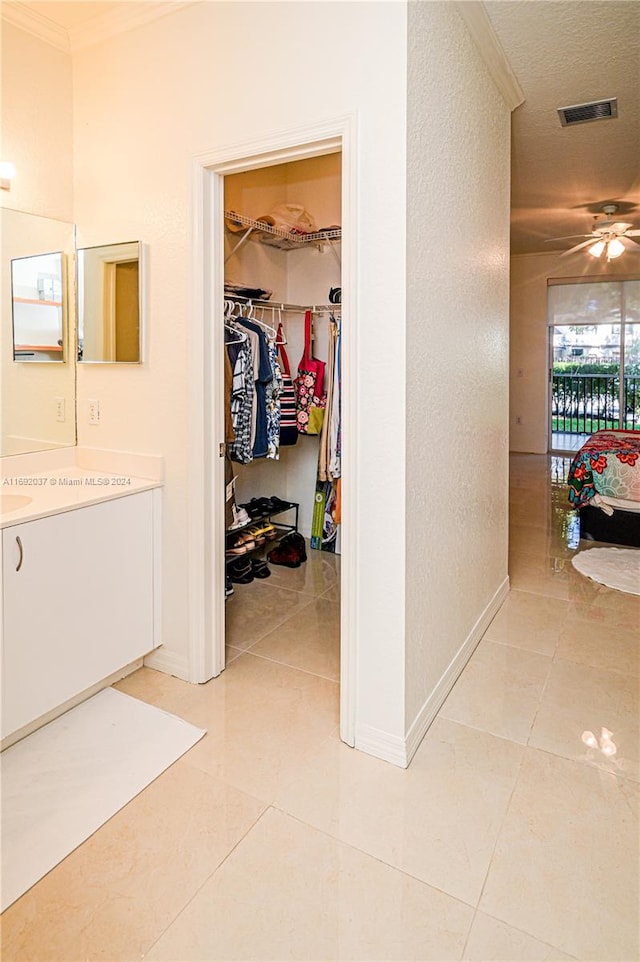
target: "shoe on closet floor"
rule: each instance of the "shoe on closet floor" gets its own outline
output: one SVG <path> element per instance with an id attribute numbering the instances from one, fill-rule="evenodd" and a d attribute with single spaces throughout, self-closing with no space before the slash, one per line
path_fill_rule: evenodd
<path id="1" fill-rule="evenodd" d="M 231 596 L 234 592 L 233 584 L 228 574 L 227 574 L 225 582 L 225 598 Z"/>
<path id="2" fill-rule="evenodd" d="M 265 560 L 254 558 L 251 561 L 251 571 L 254 578 L 263 579 L 270 578 L 271 572 Z"/>
<path id="3" fill-rule="evenodd" d="M 296 568 L 306 561 L 306 550 L 303 536 L 293 531 L 292 533 L 284 537 L 281 542 L 268 553 L 267 558 L 271 563 L 292 568 Z"/>
<path id="4" fill-rule="evenodd" d="M 283 539 L 288 545 L 292 545 L 299 554 L 301 562 L 306 562 L 307 558 L 306 549 L 306 543 L 304 537 L 297 532 L 292 532 Z"/>
<path id="5" fill-rule="evenodd" d="M 231 582 L 239 584 L 247 584 L 253 581 L 252 564 L 250 559 L 242 558 L 238 558 L 228 564 L 227 569 L 227 573 Z"/>
<path id="6" fill-rule="evenodd" d="M 296 532 L 291 532 L 282 539 L 277 547 L 274 551 L 280 550 L 295 559 L 296 558 L 301 563 L 307 561 L 306 547 L 305 540 L 302 535 Z"/>

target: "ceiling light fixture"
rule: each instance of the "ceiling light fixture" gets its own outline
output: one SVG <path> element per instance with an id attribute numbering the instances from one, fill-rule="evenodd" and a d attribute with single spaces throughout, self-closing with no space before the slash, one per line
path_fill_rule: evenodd
<path id="1" fill-rule="evenodd" d="M 6 161 L 0 161 L 0 189 L 9 190 L 11 189 L 11 181 L 16 177 L 16 170 L 14 165 Z"/>
<path id="2" fill-rule="evenodd" d="M 606 237 L 597 241 L 592 246 L 588 247 L 588 253 L 597 258 L 605 254 L 607 262 L 620 256 L 625 252 L 625 248 L 621 241 L 616 236 L 612 237 Z"/>

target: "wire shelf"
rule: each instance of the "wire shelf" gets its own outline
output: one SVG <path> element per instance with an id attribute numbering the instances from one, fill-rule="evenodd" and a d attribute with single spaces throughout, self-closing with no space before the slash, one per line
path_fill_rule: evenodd
<path id="1" fill-rule="evenodd" d="M 341 240 L 341 228 L 316 232 L 308 234 L 297 234 L 288 232 L 283 229 L 274 227 L 264 222 L 255 220 L 233 211 L 224 211 L 225 221 L 230 221 L 237 226 L 245 228 L 247 232 L 257 232 L 256 236 L 261 242 L 286 250 L 296 249 L 312 244 L 318 245 L 327 242 Z"/>

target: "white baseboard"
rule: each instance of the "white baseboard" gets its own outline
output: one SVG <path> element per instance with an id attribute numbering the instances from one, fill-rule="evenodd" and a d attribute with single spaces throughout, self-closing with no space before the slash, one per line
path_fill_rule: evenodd
<path id="1" fill-rule="evenodd" d="M 501 584 L 473 627 L 467 638 L 457 652 L 417 715 L 405 737 L 405 751 L 408 764 L 415 753 L 436 715 L 495 615 L 509 592 L 509 578 L 507 577 Z"/>
<path id="2" fill-rule="evenodd" d="M 504 600 L 509 591 L 509 578 L 506 577 L 476 622 L 468 636 L 459 649 L 422 707 L 404 738 L 380 730 L 368 725 L 356 726 L 355 748 L 359 750 L 403 768 L 407 767 L 440 708 Z"/>
<path id="3" fill-rule="evenodd" d="M 406 768 L 408 764 L 405 739 L 388 733 L 368 725 L 361 725 L 356 727 L 355 744 L 356 749 L 391 763 L 399 767 Z"/>
<path id="4" fill-rule="evenodd" d="M 149 654 L 144 657 L 144 666 L 169 674 L 185 681 L 189 681 L 189 667 L 187 658 L 174 653 L 161 646 Z"/>

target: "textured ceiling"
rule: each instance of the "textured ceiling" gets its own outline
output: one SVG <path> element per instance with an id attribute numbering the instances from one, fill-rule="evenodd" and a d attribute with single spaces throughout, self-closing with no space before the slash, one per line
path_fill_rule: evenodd
<path id="1" fill-rule="evenodd" d="M 572 242 L 545 244 L 546 239 L 589 232 L 594 216 L 605 202 L 619 202 L 621 216 L 640 228 L 640 1 L 630 0 L 486 0 L 484 5 L 526 99 L 512 114 L 512 251 L 518 253 L 567 249 Z M 22 0 L 20 4 L 71 32 L 87 25 L 96 18 L 120 13 L 135 6 L 130 0 L 117 2 L 77 0 Z M 617 96 L 619 117 L 563 129 L 558 119 L 557 108 Z"/>
<path id="2" fill-rule="evenodd" d="M 606 201 L 618 202 L 624 219 L 640 227 L 640 2 L 588 2 L 545 0 L 487 0 L 485 7 L 524 94 L 525 102 L 514 111 L 512 123 L 512 250 L 517 253 L 569 248 L 572 243 L 544 244 L 547 238 L 588 232 L 593 222 L 593 215 Z M 619 117 L 565 128 L 560 125 L 556 108 L 617 96 Z"/>

